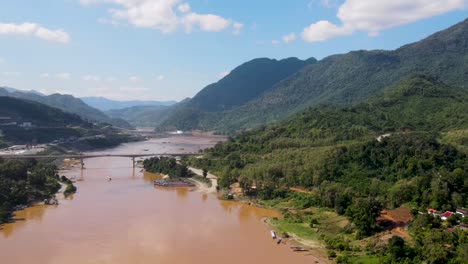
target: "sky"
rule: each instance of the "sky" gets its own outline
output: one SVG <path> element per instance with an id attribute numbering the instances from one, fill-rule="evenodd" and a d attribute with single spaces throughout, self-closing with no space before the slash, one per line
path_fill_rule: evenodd
<path id="1" fill-rule="evenodd" d="M 417 41 L 466 19 L 468 14 L 468 0 L 262 0 L 17 0 L 0 2 L 0 85 L 25 90 L 33 89 L 47 94 L 54 93 L 71 94 L 78 97 L 91 96 L 101 96 L 118 100 L 179 100 L 193 96 L 205 86 L 217 81 L 239 65 L 252 59 L 260 57 L 279 59 L 294 57 L 305 59 L 312 57 L 320 59 L 330 55 L 365 49 L 395 49 L 405 44 Z"/>

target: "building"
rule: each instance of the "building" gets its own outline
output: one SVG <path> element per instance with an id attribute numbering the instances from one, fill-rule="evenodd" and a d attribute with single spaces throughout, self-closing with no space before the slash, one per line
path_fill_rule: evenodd
<path id="1" fill-rule="evenodd" d="M 446 221 L 453 213 L 454 212 L 447 211 L 446 212 L 440 215 L 441 216 L 441 220 Z"/>
<path id="2" fill-rule="evenodd" d="M 460 214 L 463 218 L 466 217 L 468 217 L 468 209 L 464 208 L 457 208 L 456 210 L 456 214 Z"/>

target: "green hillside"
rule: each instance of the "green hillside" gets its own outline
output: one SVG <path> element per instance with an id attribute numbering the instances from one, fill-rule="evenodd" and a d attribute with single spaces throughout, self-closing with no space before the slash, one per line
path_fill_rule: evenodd
<path id="1" fill-rule="evenodd" d="M 288 78 L 277 80 L 276 84 L 262 93 L 234 106 L 228 107 L 222 112 L 201 112 L 191 108 L 185 108 L 171 116 L 160 128 L 171 127 L 185 130 L 193 128 L 228 132 L 255 127 L 284 119 L 308 107 L 325 103 L 340 106 L 352 105 L 361 102 L 378 95 L 387 87 L 418 73 L 433 76 L 450 85 L 467 89 L 468 74 L 466 70 L 468 58 L 468 19 L 445 30 L 434 34 L 418 42 L 404 46 L 392 51 L 377 50 L 371 51 L 356 51 L 341 55 L 333 55 L 306 66 Z M 206 96 L 212 92 L 208 89 L 203 92 Z"/>
<path id="2" fill-rule="evenodd" d="M 304 66 L 317 62 L 314 58 L 303 61 L 296 58 L 290 58 L 279 61 L 265 58 L 258 58 L 250 61 L 239 66 L 218 82 L 208 85 L 189 101 L 185 103 L 180 103 L 172 108 L 168 117 L 161 125 L 162 128 L 168 129 L 172 129 L 176 128 L 181 129 L 208 128 L 212 122 L 220 117 L 219 114 L 225 111 L 235 108 L 248 102 L 256 98 L 270 89 L 279 81 L 291 76 Z"/>
<path id="3" fill-rule="evenodd" d="M 237 182 L 246 195 L 263 205 L 281 209 L 285 218 L 273 221 L 279 230 L 307 239 L 319 240 L 330 250 L 337 251 L 341 260 L 350 254 L 357 257 L 372 254 L 383 263 L 420 263 L 428 263 L 436 258 L 440 264 L 450 259 L 463 263 L 463 252 L 467 237 L 464 231 L 440 232 L 458 223 L 455 218 L 445 223 L 423 213 L 429 208 L 445 211 L 468 206 L 468 154 L 465 147 L 468 137 L 468 93 L 465 89 L 447 85 L 431 77 L 418 74 L 385 89 L 382 96 L 370 98 L 368 102 L 345 108 L 322 106 L 310 108 L 281 123 L 241 132 L 227 142 L 221 143 L 206 151 L 202 159 L 191 158 L 187 161 L 190 165 L 209 170 L 220 177 L 217 182 L 224 189 Z M 379 237 L 368 237 L 389 227 L 375 220 L 382 209 L 393 209 L 403 205 L 411 208 L 415 214 L 406 240 L 418 242 L 410 244 L 400 243 L 400 252 L 396 256 L 390 244 L 383 246 L 377 242 Z M 340 227 L 328 220 L 331 214 L 336 219 L 348 218 L 351 223 Z M 439 253 L 434 255 L 429 248 L 435 246 L 441 249 Z M 290 189 L 299 188 L 301 192 Z"/>
<path id="4" fill-rule="evenodd" d="M 97 148 L 111 147 L 134 139 L 127 135 L 121 135 L 119 130 L 105 124 L 95 124 L 81 119 L 78 115 L 67 113 L 59 109 L 33 101 L 12 97 L 0 96 L 0 117 L 2 117 L 0 124 L 0 147 L 13 144 L 49 143 L 53 141 L 59 140 L 61 145 L 69 149 L 86 150 Z M 31 126 L 22 126 L 24 123 L 31 123 Z"/>
<path id="5" fill-rule="evenodd" d="M 113 119 L 107 116 L 102 112 L 96 109 L 89 106 L 79 99 L 69 95 L 54 94 L 47 96 L 42 96 L 37 94 L 31 93 L 25 93 L 16 91 L 11 93 L 4 89 L 0 87 L 0 96 L 7 96 L 29 100 L 34 101 L 53 107 L 60 109 L 65 112 L 79 115 L 82 118 L 90 121 L 105 122 L 121 127 L 132 127 L 127 122 L 121 119 Z"/>
<path id="6" fill-rule="evenodd" d="M 79 125 L 87 124 L 78 115 L 66 113 L 57 108 L 50 107 L 46 105 L 32 101 L 15 98 L 12 97 L 0 96 L 0 115 L 3 117 L 9 117 L 18 123 L 29 122 L 46 126 L 56 126 Z"/>

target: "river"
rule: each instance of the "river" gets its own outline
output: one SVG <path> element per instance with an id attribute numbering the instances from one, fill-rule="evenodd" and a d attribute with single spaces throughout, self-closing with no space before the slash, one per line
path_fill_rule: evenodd
<path id="1" fill-rule="evenodd" d="M 176 189 L 155 188 L 152 183 L 155 176 L 140 172 L 139 168 L 133 169 L 130 158 L 102 157 L 85 160 L 85 170 L 75 168 L 61 173 L 70 177 L 75 176 L 78 180 L 75 185 L 78 189 L 77 193 L 65 200 L 61 200 L 58 206 L 36 205 L 16 213 L 16 222 L 4 225 L 0 231 L 0 259 L 3 264 L 49 264 L 120 263 L 156 263 L 160 264 L 193 263 L 314 263 L 315 258 L 301 253 L 292 252 L 288 245 L 278 245 L 271 238 L 268 227 L 262 222 L 262 218 L 278 216 L 276 212 L 238 203 L 218 200 L 215 195 L 202 194 L 186 188 Z M 133 153 L 190 152 L 213 145 L 220 138 L 200 137 L 174 137 L 154 139 L 148 141 L 125 144 L 104 152 L 110 154 Z M 107 176 L 111 176 L 113 181 L 107 181 Z"/>

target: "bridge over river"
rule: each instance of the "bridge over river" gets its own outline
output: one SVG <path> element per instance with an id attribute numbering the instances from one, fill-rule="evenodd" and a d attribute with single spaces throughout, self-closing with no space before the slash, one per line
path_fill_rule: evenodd
<path id="1" fill-rule="evenodd" d="M 154 157 L 179 157 L 201 155 L 198 153 L 153 153 L 137 154 L 133 153 L 129 154 L 108 154 L 102 153 L 104 154 L 74 154 L 52 155 L 0 155 L 0 159 L 73 159 L 80 159 L 82 170 L 84 167 L 84 159 L 103 157 L 124 157 L 131 158 L 133 162 L 133 168 L 136 164 L 135 162 L 135 158 Z"/>

